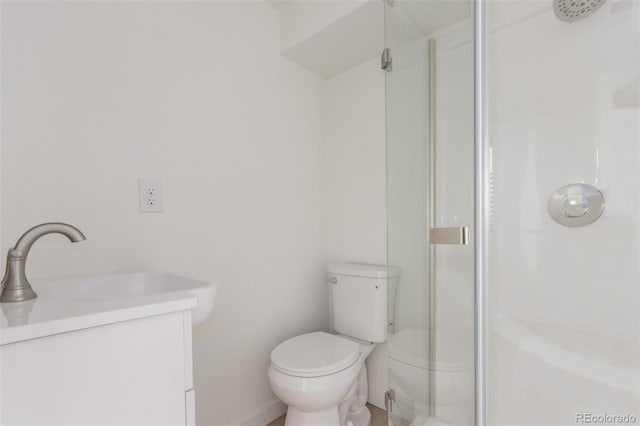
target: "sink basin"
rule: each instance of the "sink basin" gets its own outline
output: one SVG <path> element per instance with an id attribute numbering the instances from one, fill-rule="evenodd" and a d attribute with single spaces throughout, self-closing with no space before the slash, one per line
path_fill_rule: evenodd
<path id="1" fill-rule="evenodd" d="M 40 297 L 47 297 L 68 302 L 94 302 L 112 299 L 130 298 L 148 295 L 184 292 L 196 297 L 198 301 L 197 306 L 192 309 L 192 325 L 194 326 L 205 320 L 213 310 L 216 298 L 217 284 L 166 273 L 128 273 L 81 277 L 38 283 L 34 283 L 34 288 Z"/>

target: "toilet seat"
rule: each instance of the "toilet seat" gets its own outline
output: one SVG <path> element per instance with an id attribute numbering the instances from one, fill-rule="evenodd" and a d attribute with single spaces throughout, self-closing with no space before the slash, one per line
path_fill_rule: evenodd
<path id="1" fill-rule="evenodd" d="M 317 377 L 331 375 L 346 369 L 355 363 L 360 356 L 359 345 L 353 341 L 323 332 L 315 332 L 293 337 L 283 342 L 274 349 L 271 354 L 271 364 L 274 369 L 286 375 L 297 377 Z"/>

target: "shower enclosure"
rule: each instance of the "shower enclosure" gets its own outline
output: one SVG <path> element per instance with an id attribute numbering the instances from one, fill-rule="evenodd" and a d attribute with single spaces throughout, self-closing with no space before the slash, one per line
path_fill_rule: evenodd
<path id="1" fill-rule="evenodd" d="M 381 67 L 386 70 L 388 263 L 402 270 L 397 292 L 394 323 L 388 343 L 389 389 L 386 396 L 390 425 L 570 425 L 587 423 L 640 424 L 640 2 L 636 0 L 531 1 L 385 0 L 385 48 Z"/>

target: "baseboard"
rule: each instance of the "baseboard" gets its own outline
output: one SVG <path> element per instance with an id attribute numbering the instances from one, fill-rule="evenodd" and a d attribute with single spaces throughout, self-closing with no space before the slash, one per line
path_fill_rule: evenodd
<path id="1" fill-rule="evenodd" d="M 378 388 L 380 387 L 370 386 L 368 402 L 373 405 L 386 411 L 385 404 L 385 395 L 386 389 Z"/>
<path id="2" fill-rule="evenodd" d="M 274 420 L 286 413 L 287 406 L 279 400 L 276 400 L 245 416 L 234 423 L 234 426 L 265 426 Z"/>

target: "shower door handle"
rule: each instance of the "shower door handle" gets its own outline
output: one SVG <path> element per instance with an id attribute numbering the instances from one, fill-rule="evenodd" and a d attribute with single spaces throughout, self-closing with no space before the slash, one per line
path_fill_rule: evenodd
<path id="1" fill-rule="evenodd" d="M 452 227 L 430 228 L 430 244 L 436 244 L 461 245 L 469 245 L 469 228 L 465 226 L 461 227 Z"/>

